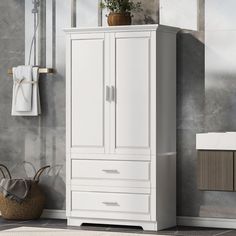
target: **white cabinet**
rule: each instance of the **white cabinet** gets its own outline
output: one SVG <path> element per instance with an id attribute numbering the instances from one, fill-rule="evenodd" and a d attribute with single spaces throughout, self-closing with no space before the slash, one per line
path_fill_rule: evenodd
<path id="1" fill-rule="evenodd" d="M 174 226 L 176 222 L 176 195 L 175 191 L 176 175 L 176 72 L 176 37 L 177 29 L 155 25 L 145 25 L 141 26 L 132 26 L 67 29 L 67 58 L 66 108 L 67 119 L 66 123 L 67 163 L 67 216 L 69 225 L 80 225 L 84 223 L 94 223 L 128 225 L 141 226 L 145 229 L 156 230 Z"/>

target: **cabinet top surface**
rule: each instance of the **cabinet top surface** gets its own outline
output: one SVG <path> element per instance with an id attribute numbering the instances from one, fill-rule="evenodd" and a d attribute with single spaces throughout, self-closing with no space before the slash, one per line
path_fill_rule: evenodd
<path id="1" fill-rule="evenodd" d="M 136 31 L 166 31 L 174 33 L 177 33 L 179 29 L 178 28 L 161 25 L 155 24 L 150 24 L 148 25 L 133 25 L 123 26 L 119 26 L 95 27 L 78 28 L 74 27 L 75 28 L 68 28 L 63 30 L 68 34 L 79 33 L 100 32 L 126 32 L 131 31 L 129 32 Z"/>
<path id="2" fill-rule="evenodd" d="M 210 133 L 202 133 L 196 134 L 196 149 L 203 150 L 236 150 L 236 132 L 212 132 Z"/>

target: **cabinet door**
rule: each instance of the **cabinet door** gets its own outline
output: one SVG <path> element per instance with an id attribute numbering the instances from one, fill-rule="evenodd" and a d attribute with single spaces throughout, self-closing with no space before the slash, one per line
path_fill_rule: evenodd
<path id="1" fill-rule="evenodd" d="M 106 152 L 107 143 L 106 134 L 109 121 L 106 114 L 109 108 L 109 104 L 105 99 L 107 72 L 106 59 L 105 54 L 107 51 L 106 35 L 102 33 L 98 34 L 88 34 L 90 35 L 82 34 L 73 36 L 71 43 L 71 83 L 70 87 L 71 99 L 71 117 L 70 121 L 71 123 L 70 127 L 71 135 L 71 151 L 81 153 L 102 153 Z"/>
<path id="2" fill-rule="evenodd" d="M 111 152 L 119 154 L 137 154 L 150 155 L 150 96 L 151 98 L 150 89 L 150 44 L 151 36 L 150 32 L 129 32 L 127 33 L 119 33 L 111 34 L 111 84 L 113 101 L 111 104 Z"/>
<path id="3" fill-rule="evenodd" d="M 224 191 L 233 191 L 234 189 L 234 159 L 233 152 L 227 151 L 198 151 L 198 188 L 201 190 Z"/>

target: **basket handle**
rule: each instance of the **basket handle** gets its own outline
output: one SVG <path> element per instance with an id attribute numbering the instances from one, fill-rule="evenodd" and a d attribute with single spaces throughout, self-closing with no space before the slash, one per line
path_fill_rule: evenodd
<path id="1" fill-rule="evenodd" d="M 36 170 L 32 163 L 31 163 L 27 161 L 23 161 L 19 163 L 18 163 L 13 167 L 12 171 L 14 171 L 14 170 L 18 168 L 16 167 L 20 167 L 24 165 L 25 168 L 26 166 L 26 164 L 31 167 L 34 173 L 36 173 Z"/>
<path id="2" fill-rule="evenodd" d="M 1 172 L 4 179 L 6 179 L 6 176 L 1 168 L 0 167 L 0 172 Z"/>
<path id="3" fill-rule="evenodd" d="M 55 175 L 58 176 L 62 168 L 62 166 L 60 165 L 56 165 L 52 167 L 47 171 L 48 176 L 52 171 L 53 170 L 57 168 Z"/>
<path id="4" fill-rule="evenodd" d="M 48 166 L 43 167 L 38 170 L 33 179 L 35 181 L 39 181 L 39 179 L 42 173 L 43 173 L 45 169 L 50 168 L 49 164 Z"/>
<path id="5" fill-rule="evenodd" d="M 12 177 L 9 170 L 5 165 L 1 164 L 0 165 L 0 170 L 4 178 L 6 178 L 6 176 L 3 171 L 2 168 L 4 168 L 8 174 L 9 178 L 12 179 Z"/>

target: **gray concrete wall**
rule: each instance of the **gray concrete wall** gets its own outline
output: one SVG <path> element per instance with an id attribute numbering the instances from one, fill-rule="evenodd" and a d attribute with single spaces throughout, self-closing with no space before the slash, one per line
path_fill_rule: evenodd
<path id="1" fill-rule="evenodd" d="M 236 131 L 235 115 L 236 107 L 236 86 L 235 73 L 236 63 L 235 59 L 236 53 L 235 41 L 236 29 L 235 24 L 236 20 L 234 10 L 236 4 L 234 0 L 228 0 L 223 2 L 220 0 L 207 0 L 205 3 L 205 18 L 201 10 L 199 19 L 201 29 L 204 30 L 204 20 L 205 22 L 205 38 L 203 32 L 193 33 L 188 32 L 179 34 L 178 47 L 178 146 L 177 174 L 178 184 L 178 215 L 182 216 L 205 217 L 236 218 L 236 193 L 211 191 L 198 191 L 197 186 L 197 178 L 196 174 L 197 158 L 195 147 L 195 134 L 201 132 L 215 132 Z"/>
<path id="2" fill-rule="evenodd" d="M 15 177 L 19 177 L 33 176 L 38 168 L 48 164 L 52 166 L 49 172 L 42 176 L 42 183 L 48 198 L 46 208 L 53 209 L 65 209 L 65 75 L 65 45 L 64 34 L 62 29 L 70 26 L 70 9 L 64 0 L 49 1 L 52 7 L 47 18 L 52 23 L 47 25 L 47 29 L 51 29 L 48 35 L 48 41 L 46 40 L 46 23 L 42 19 L 42 24 L 39 30 L 41 47 L 39 56 L 40 65 L 45 66 L 53 67 L 56 71 L 53 76 L 41 76 L 39 85 L 41 97 L 42 113 L 41 117 L 11 117 L 11 110 L 12 80 L 6 74 L 8 68 L 25 63 L 25 28 L 29 22 L 27 18 L 25 19 L 25 1 L 13 0 L 0 0 L 0 7 L 0 79 L 0 161 L 8 166 Z M 46 1 L 42 0 L 42 15 L 46 19 L 45 5 Z M 48 54 L 49 61 L 46 60 L 46 54 Z"/>
<path id="3" fill-rule="evenodd" d="M 177 61 L 178 65 L 177 88 L 177 214 L 180 216 L 199 216 L 199 211 L 202 204 L 205 204 L 202 200 L 203 193 L 197 190 L 197 155 L 195 147 L 196 145 L 196 133 L 204 132 L 205 92 L 204 65 L 204 43 L 202 42 L 203 32 L 198 32 L 194 33 L 188 32 L 183 32 L 178 35 L 178 54 Z"/>
<path id="4" fill-rule="evenodd" d="M 206 3 L 205 19 L 206 23 L 205 34 L 205 43 L 206 47 L 205 56 L 205 110 L 205 132 L 215 132 L 236 131 L 236 60 L 236 46 L 235 42 L 236 36 L 236 17 L 235 12 L 236 2 L 233 0 L 227 0 L 223 2 L 219 0 L 207 0 Z M 236 218 L 236 193 L 224 192 L 204 192 L 201 196 L 199 216 L 216 217 Z"/>

